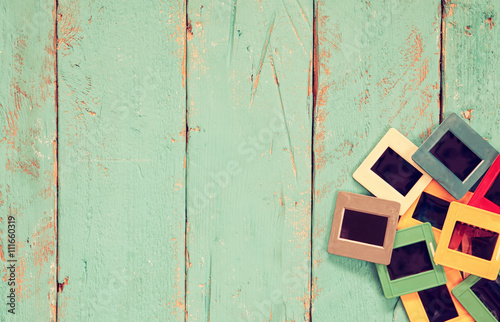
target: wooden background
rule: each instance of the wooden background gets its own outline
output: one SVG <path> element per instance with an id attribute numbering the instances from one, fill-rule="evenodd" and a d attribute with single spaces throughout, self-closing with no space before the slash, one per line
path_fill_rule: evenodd
<path id="1" fill-rule="evenodd" d="M 7 294 L 7 215 L 15 215 L 17 222 L 17 315 L 8 314 L 6 305 L 0 307 L 0 321 L 240 321 L 407 321 L 401 302 L 384 299 L 373 264 L 331 255 L 326 251 L 336 193 L 340 190 L 367 193 L 350 175 L 390 127 L 396 128 L 419 146 L 446 115 L 454 111 L 464 118 L 499 150 L 500 112 L 496 96 L 500 66 L 499 3 L 485 0 L 355 1 L 319 0 L 217 0 L 163 1 L 25 0 L 0 2 L 0 232 L 3 279 L 0 288 L 3 299 Z"/>

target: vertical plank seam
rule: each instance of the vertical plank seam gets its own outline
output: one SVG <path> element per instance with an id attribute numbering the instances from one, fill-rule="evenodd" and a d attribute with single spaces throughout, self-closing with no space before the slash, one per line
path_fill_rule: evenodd
<path id="1" fill-rule="evenodd" d="M 56 260 L 55 284 L 56 288 L 55 293 L 56 293 L 55 300 L 55 321 L 57 322 L 59 313 L 58 310 L 59 286 L 59 214 L 59 144 L 59 110 L 58 81 L 58 8 L 59 2 L 58 0 L 54 0 L 54 57 L 55 95 L 55 108 L 56 112 L 55 119 L 56 124 L 55 125 L 56 130 L 55 137 L 55 158 L 54 162 L 56 162 L 55 170 L 55 182 L 56 188 L 55 199 L 55 208 L 54 212 L 55 216 L 55 224 L 56 229 L 55 234 L 56 242 L 55 240 L 56 248 Z"/>
<path id="2" fill-rule="evenodd" d="M 441 13 L 440 36 L 440 43 L 439 48 L 440 46 L 439 75 L 440 80 L 439 103 L 439 123 L 442 123 L 444 116 L 444 87 L 445 77 L 444 72 L 445 68 L 444 45 L 445 21 L 445 14 L 446 0 L 441 0 Z"/>
<path id="3" fill-rule="evenodd" d="M 319 74 L 318 65 L 318 41 L 317 18 L 317 0 L 313 0 L 313 26 L 312 30 L 313 34 L 313 42 L 312 83 L 312 118 L 311 133 L 312 137 L 311 142 L 311 213 L 310 236 L 310 270 L 309 293 L 309 321 L 312 322 L 313 300 L 313 274 L 314 252 L 313 248 L 314 230 L 314 207 L 315 185 L 315 121 L 317 102 L 318 80 Z"/>
<path id="4" fill-rule="evenodd" d="M 188 63 L 187 58 L 187 44 L 188 40 L 187 36 L 189 28 L 188 5 L 188 0 L 185 0 L 185 17 L 184 40 L 184 76 L 185 102 L 185 137 L 184 176 L 184 201 L 185 205 L 184 214 L 185 218 L 184 237 L 184 243 L 185 249 L 184 256 L 185 270 L 184 293 L 184 321 L 186 322 L 188 318 L 187 292 L 188 288 L 187 282 L 188 280 L 189 257 L 188 252 L 188 193 L 187 187 L 188 169 L 188 142 L 189 136 L 188 113 L 188 90 L 187 77 L 188 79 L 187 67 Z"/>

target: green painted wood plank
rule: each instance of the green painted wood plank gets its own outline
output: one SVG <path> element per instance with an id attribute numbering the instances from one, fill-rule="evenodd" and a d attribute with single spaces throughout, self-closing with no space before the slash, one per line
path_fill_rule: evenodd
<path id="1" fill-rule="evenodd" d="M 317 42 L 318 58 L 318 90 L 315 116 L 314 161 L 313 266 L 313 286 L 312 319 L 318 321 L 340 320 L 345 321 L 406 321 L 407 317 L 396 299 L 388 300 L 383 296 L 374 264 L 327 254 L 327 246 L 337 192 L 341 190 L 368 194 L 352 177 L 353 172 L 390 127 L 396 128 L 418 145 L 423 141 L 437 124 L 439 116 L 439 77 L 441 8 L 440 1 L 433 0 L 417 1 L 391 1 L 353 2 L 316 0 L 316 8 L 318 36 Z"/>
<path id="2" fill-rule="evenodd" d="M 446 1 L 445 6 L 443 44 L 444 63 L 443 68 L 443 94 L 444 118 L 452 112 L 456 113 L 465 119 L 480 134 L 488 140 L 500 152 L 500 101 L 498 97 L 498 86 L 500 78 L 497 74 L 500 69 L 500 33 L 498 24 L 500 6 L 496 1 L 476 0 L 472 1 Z"/>
<path id="3" fill-rule="evenodd" d="M 55 26 L 54 1 L 27 1 L 23 2 L 3 1 L 0 5 L 0 118 L 0 234 L 1 246 L 0 250 L 1 268 L 3 281 L 0 286 L 2 301 L 0 308 L 0 321 L 32 321 L 39 320 L 48 321 L 55 320 L 56 288 L 56 163 L 55 159 L 56 127 Z M 15 291 L 15 315 L 9 313 L 7 303 L 11 287 Z M 9 248 L 11 229 L 9 221 L 15 222 L 15 240 L 16 252 L 10 253 Z M 14 269 L 15 277 L 10 275 L 11 268 L 8 260 L 16 260 Z"/>
<path id="4" fill-rule="evenodd" d="M 184 319 L 185 251 L 184 243 L 185 219 L 184 163 L 185 157 L 185 108 L 184 67 L 185 11 L 183 1 L 146 1 L 106 2 L 60 0 L 58 13 L 59 117 L 59 199 L 59 282 L 68 281 L 58 298 L 58 317 L 60 321 L 126 321 L 179 320 Z"/>
<path id="5" fill-rule="evenodd" d="M 202 0 L 188 1 L 188 17 L 190 25 L 188 37 L 188 115 L 189 135 L 187 161 L 188 246 L 187 299 L 187 321 L 235 321 L 239 320 L 260 321 L 308 321 L 309 311 L 311 188 L 312 88 L 312 1 L 235 1 L 225 2 Z"/>

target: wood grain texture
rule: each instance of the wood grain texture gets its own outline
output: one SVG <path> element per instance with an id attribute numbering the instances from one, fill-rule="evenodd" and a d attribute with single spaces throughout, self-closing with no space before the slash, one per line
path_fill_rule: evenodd
<path id="1" fill-rule="evenodd" d="M 444 118 L 453 112 L 465 119 L 479 134 L 486 138 L 493 147 L 500 151 L 500 101 L 498 97 L 498 87 L 500 79 L 496 72 L 500 69 L 500 49 L 499 10 L 500 4 L 494 1 L 475 0 L 473 1 L 446 1 L 443 28 L 443 54 L 445 63 L 443 67 L 443 94 Z"/>
<path id="2" fill-rule="evenodd" d="M 318 36 L 316 41 L 317 51 L 317 102 L 315 111 L 313 249 L 312 320 L 327 321 L 336 318 L 343 321 L 407 321 L 405 311 L 396 299 L 387 300 L 383 295 L 374 264 L 328 254 L 327 248 L 336 196 L 339 190 L 367 194 L 366 190 L 352 179 L 353 172 L 390 127 L 394 127 L 419 146 L 439 121 L 439 99 L 440 77 L 439 73 L 441 9 L 440 1 L 433 0 L 417 1 L 353 2 L 316 0 L 316 8 Z"/>
<path id="3" fill-rule="evenodd" d="M 187 52 L 188 110 L 187 196 L 188 216 L 187 321 L 235 321 L 239 320 L 260 321 L 298 321 L 309 320 L 311 185 L 312 86 L 312 1 L 235 1 L 227 2 L 195 0 L 188 2 L 188 48 Z"/>
<path id="4" fill-rule="evenodd" d="M 19 2 L 3 1 L 0 5 L 0 126 L 0 245 L 1 273 L 3 280 L 0 286 L 1 301 L 0 314 L 0 321 L 32 321 L 39 320 L 48 321 L 55 320 L 56 288 L 56 171 L 57 165 L 55 159 L 56 131 L 55 26 L 54 1 L 33 1 Z M 10 294 L 10 282 L 9 259 L 15 259 L 15 290 L 16 302 L 15 315 L 8 313 L 7 301 Z M 9 215 L 15 218 L 15 229 L 16 251 L 13 258 L 9 257 Z"/>
<path id="5" fill-rule="evenodd" d="M 182 320 L 184 316 L 184 254 L 185 194 L 184 169 L 185 147 L 185 110 L 184 67 L 185 11 L 183 2 L 173 1 L 140 2 L 105 2 L 60 0 L 58 12 L 59 118 L 59 269 L 58 278 L 61 285 L 58 301 L 58 317 L 60 321 L 123 321 Z"/>
<path id="6" fill-rule="evenodd" d="M 500 53 L 497 4 L 490 0 L 405 1 L 271 0 L 237 1 L 189 0 L 99 2 L 91 0 L 30 1 L 21 3 L 5 1 L 0 5 L 0 125 L 0 231 L 2 271 L 7 281 L 7 215 L 17 217 L 17 305 L 15 319 L 2 308 L 0 320 L 41 321 L 141 321 L 161 320 L 182 321 L 408 321 L 400 301 L 384 299 L 374 264 L 327 254 L 327 244 L 338 190 L 369 194 L 352 179 L 352 173 L 391 126 L 397 129 L 419 146 L 443 118 L 455 111 L 499 150 L 500 108 L 496 93 Z M 0 284 L 0 295 L 8 296 L 7 282 Z"/>

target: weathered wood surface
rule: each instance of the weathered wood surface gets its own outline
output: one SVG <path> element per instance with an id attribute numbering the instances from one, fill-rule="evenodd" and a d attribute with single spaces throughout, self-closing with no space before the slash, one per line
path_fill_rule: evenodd
<path id="1" fill-rule="evenodd" d="M 314 159 L 313 266 L 312 273 L 313 285 L 312 319 L 318 321 L 330 321 L 334 316 L 343 321 L 380 321 L 407 320 L 404 310 L 395 300 L 387 300 L 383 296 L 374 264 L 327 254 L 327 246 L 337 192 L 342 190 L 367 194 L 366 190 L 351 178 L 353 172 L 390 127 L 394 127 L 418 145 L 429 135 L 439 118 L 439 90 L 441 3 L 435 0 L 416 1 L 354 2 L 317 0 L 316 7 L 318 36 L 317 41 L 317 75 L 318 83 L 315 117 Z"/>
<path id="2" fill-rule="evenodd" d="M 116 2 L 72 1 L 59 1 L 58 16 L 59 146 L 59 282 L 65 284 L 58 297 L 58 317 L 60 321 L 125 321 L 180 320 L 184 318 L 185 275 L 184 244 L 185 204 L 184 200 L 185 122 L 184 34 L 185 16 L 184 3 L 176 1 L 156 2 Z"/>
<path id="3" fill-rule="evenodd" d="M 189 138 L 187 155 L 188 257 L 187 284 L 187 321 L 234 321 L 238 320 L 263 321 L 298 321 L 309 320 L 311 184 L 312 88 L 312 33 L 313 11 L 312 1 L 234 1 L 226 2 L 195 0 L 188 2 L 189 31 L 188 35 L 187 92 Z"/>
<path id="4" fill-rule="evenodd" d="M 0 285 L 1 302 L 0 309 L 0 321 L 46 321 L 55 320 L 56 294 L 56 156 L 56 121 L 55 10 L 53 1 L 1 1 L 0 6 L 0 179 L 0 252 L 2 281 Z M 15 257 L 9 257 L 9 216 L 15 217 L 15 238 L 16 252 L 11 254 Z M 11 287 L 15 289 L 16 302 L 15 315 L 8 313 L 7 302 Z M 16 259 L 14 285 L 9 286 L 10 281 L 9 259 Z"/>
<path id="5" fill-rule="evenodd" d="M 452 112 L 456 113 L 466 120 L 481 135 L 486 138 L 493 147 L 500 151 L 500 101 L 498 94 L 500 63 L 500 56 L 499 3 L 492 1 L 476 0 L 474 1 L 449 1 L 445 3 L 443 29 L 443 56 L 444 60 L 442 76 L 443 80 L 443 117 L 448 116 Z"/>
<path id="6" fill-rule="evenodd" d="M 352 173 L 389 127 L 397 128 L 418 146 L 447 114 L 456 111 L 499 150 L 499 105 L 495 95 L 499 52 L 496 5 L 490 1 L 335 1 L 319 0 L 207 1 L 102 2 L 77 0 L 25 3 L 7 2 L 0 4 L 2 36 L 0 43 L 0 118 L 3 134 L 0 138 L 0 217 L 3 271 L 7 280 L 7 216 L 12 213 L 18 220 L 17 312 L 15 317 L 0 309 L 0 320 L 123 321 L 153 320 L 222 321 L 408 321 L 401 303 L 383 297 L 373 264 L 327 254 L 326 249 L 337 191 L 368 193 L 352 179 Z M 6 282 L 0 286 L 2 296 L 9 294 Z"/>

